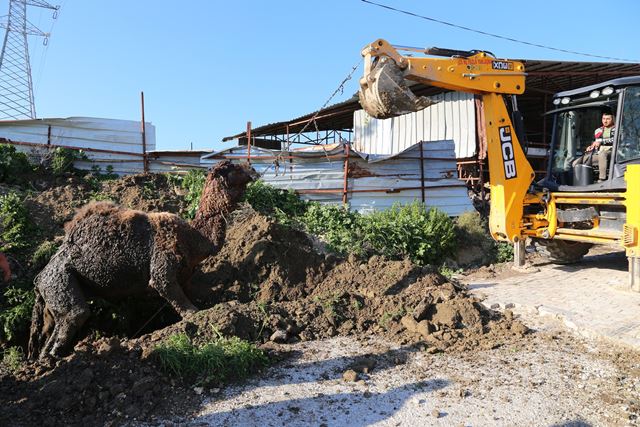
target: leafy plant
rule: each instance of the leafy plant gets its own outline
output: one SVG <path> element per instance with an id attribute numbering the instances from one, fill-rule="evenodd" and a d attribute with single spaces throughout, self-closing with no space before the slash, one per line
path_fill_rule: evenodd
<path id="1" fill-rule="evenodd" d="M 28 239 L 33 227 L 29 219 L 29 213 L 23 202 L 22 198 L 16 193 L 12 192 L 0 197 L 0 223 L 1 227 L 0 238 L 0 251 L 6 251 L 12 249 L 19 249 L 28 246 Z"/>
<path id="2" fill-rule="evenodd" d="M 308 231 L 321 237 L 328 245 L 329 249 L 340 254 L 351 253 L 361 254 L 364 249 L 360 243 L 363 237 L 361 231 L 361 227 L 360 214 L 354 212 L 350 212 L 347 208 L 341 206 L 323 205 L 316 203 L 311 203 L 304 214 L 300 219 Z"/>
<path id="3" fill-rule="evenodd" d="M 13 145 L 5 144 L 0 144 L 0 182 L 14 183 L 19 181 L 19 175 L 31 172 L 33 168 L 29 161 L 26 153 L 18 152 Z"/>
<path id="4" fill-rule="evenodd" d="M 206 171 L 200 170 L 191 170 L 182 178 L 181 187 L 186 190 L 185 200 L 188 204 L 187 211 L 185 215 L 187 219 L 194 219 L 200 200 L 206 179 L 207 174 Z"/>
<path id="5" fill-rule="evenodd" d="M 0 324 L 2 327 L 2 332 L 3 338 L 7 341 L 11 341 L 18 336 L 25 333 L 28 329 L 35 297 L 33 291 L 25 289 L 17 285 L 13 285 L 5 289 L 3 295 L 6 306 L 0 311 Z"/>
<path id="6" fill-rule="evenodd" d="M 198 384 L 205 384 L 217 382 L 226 382 L 231 380 L 244 378 L 268 364 L 268 359 L 265 353 L 252 344 L 237 337 L 225 338 L 220 335 L 212 341 L 199 345 L 194 344 L 186 334 L 177 334 L 169 337 L 161 344 L 154 349 L 154 353 L 157 357 L 163 370 L 184 380 L 193 380 Z"/>
<path id="7" fill-rule="evenodd" d="M 78 160 L 86 160 L 87 158 L 83 151 L 79 150 L 60 147 L 56 147 L 52 153 L 50 167 L 53 174 L 60 175 L 74 171 L 74 162 Z"/>
<path id="8" fill-rule="evenodd" d="M 436 209 L 427 210 L 423 204 L 418 202 L 406 205 L 395 204 L 391 209 L 374 213 L 366 217 L 366 220 L 361 221 L 363 230 L 364 239 L 378 252 L 391 257 L 408 257 L 415 263 L 420 265 L 437 264 L 452 252 L 455 245 L 456 236 L 453 221 L 444 213 Z"/>
<path id="9" fill-rule="evenodd" d="M 308 203 L 300 199 L 293 190 L 278 189 L 259 180 L 249 184 L 245 193 L 245 200 L 257 211 L 263 214 L 274 216 L 280 223 L 290 223 L 291 220 L 304 214 L 307 208 Z"/>
<path id="10" fill-rule="evenodd" d="M 25 358 L 22 349 L 19 347 L 13 346 L 5 349 L 2 353 L 2 365 L 10 371 L 16 371 L 21 365 Z"/>
<path id="11" fill-rule="evenodd" d="M 495 242 L 496 250 L 496 262 L 508 262 L 513 260 L 514 256 L 513 248 L 513 244 L 506 242 Z"/>
<path id="12" fill-rule="evenodd" d="M 513 248 L 511 243 L 494 241 L 490 235 L 487 221 L 481 217 L 479 213 L 472 211 L 464 213 L 457 218 L 456 225 L 456 232 L 458 236 L 458 241 L 462 242 L 466 242 L 471 246 L 475 246 L 483 253 L 487 255 L 482 261 L 487 264 L 494 262 L 505 262 L 513 260 Z"/>
<path id="13" fill-rule="evenodd" d="M 462 273 L 463 270 L 458 268 L 459 269 L 452 268 L 449 266 L 445 264 L 443 264 L 439 269 L 440 274 L 441 274 L 449 280 L 451 280 L 452 279 L 454 275 Z"/>

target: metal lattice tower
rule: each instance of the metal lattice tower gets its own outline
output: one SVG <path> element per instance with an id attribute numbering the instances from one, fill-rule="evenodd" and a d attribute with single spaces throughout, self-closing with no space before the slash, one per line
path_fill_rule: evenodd
<path id="1" fill-rule="evenodd" d="M 54 10 L 54 20 L 57 16 L 58 6 L 54 6 L 44 1 L 36 0 L 9 0 L 9 14 L 5 17 L 5 21 L 0 23 L 0 29 L 5 27 L 6 31 L 0 55 L 0 120 L 34 118 L 36 117 L 27 35 L 33 35 L 45 37 L 45 45 L 49 34 L 43 32 L 27 21 L 26 13 L 28 5 Z"/>

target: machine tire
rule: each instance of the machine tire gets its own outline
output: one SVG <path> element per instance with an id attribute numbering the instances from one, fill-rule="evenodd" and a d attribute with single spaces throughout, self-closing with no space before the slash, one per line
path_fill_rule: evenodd
<path id="1" fill-rule="evenodd" d="M 569 264 L 579 262 L 587 253 L 593 244 L 587 243 L 561 240 L 535 240 L 537 250 L 548 258 L 552 263 L 559 264 Z"/>

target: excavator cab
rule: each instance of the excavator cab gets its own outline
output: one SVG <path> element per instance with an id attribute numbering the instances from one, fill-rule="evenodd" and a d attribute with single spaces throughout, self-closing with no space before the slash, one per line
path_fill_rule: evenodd
<path id="1" fill-rule="evenodd" d="M 546 114 L 553 115 L 553 129 L 551 147 L 546 177 L 539 185 L 554 191 L 617 191 L 626 189 L 625 172 L 628 164 L 640 163 L 640 77 L 630 77 L 612 80 L 599 84 L 556 94 L 553 101 L 555 109 Z M 614 118 L 614 132 L 607 164 L 601 164 L 588 157 L 599 155 L 595 152 L 586 150 L 594 140 L 594 130 L 602 126 L 601 120 L 602 114 L 611 114 Z M 598 177 L 603 167 L 606 168 L 606 179 L 601 182 L 597 182 Z"/>

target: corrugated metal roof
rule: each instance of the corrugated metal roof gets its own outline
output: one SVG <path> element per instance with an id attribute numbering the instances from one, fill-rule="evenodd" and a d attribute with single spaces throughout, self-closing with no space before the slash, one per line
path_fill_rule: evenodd
<path id="1" fill-rule="evenodd" d="M 349 155 L 348 202 L 351 209 L 363 212 L 386 209 L 397 203 L 409 203 L 422 198 L 422 187 L 424 187 L 425 203 L 428 207 L 436 207 L 454 217 L 465 211 L 473 209 L 464 183 L 457 179 L 457 172 L 453 140 L 423 143 L 423 162 L 424 180 L 421 171 L 420 145 L 416 144 L 392 156 L 376 156 L 351 150 Z M 325 150 L 273 151 L 255 147 L 251 148 L 251 163 L 265 182 L 278 188 L 295 190 L 305 199 L 323 203 L 342 204 L 344 184 L 344 162 L 346 153 L 343 145 L 335 145 Z M 248 158 L 247 146 L 240 146 L 203 156 L 201 160 L 203 164 L 211 164 L 227 158 L 239 161 Z"/>
<path id="2" fill-rule="evenodd" d="M 640 75 L 640 63 L 579 62 L 523 59 L 528 75 L 526 81 L 526 92 L 519 97 L 521 107 L 525 114 L 525 123 L 528 132 L 539 133 L 543 127 L 541 116 L 551 102 L 546 96 L 557 92 L 597 83 L 604 80 L 633 75 Z M 357 94 L 348 100 L 328 107 L 320 111 L 315 121 L 319 131 L 350 129 L 354 128 L 353 117 L 354 111 L 361 109 Z M 289 120 L 260 126 L 251 130 L 253 137 L 259 137 L 285 135 L 289 125 L 289 132 L 294 134 L 300 131 L 316 113 L 314 112 Z M 419 84 L 411 85 L 413 91 L 419 95 L 430 96 L 448 91 L 438 88 Z M 246 137 L 246 130 L 235 135 L 223 138 L 223 142 L 242 137 Z"/>
<path id="3" fill-rule="evenodd" d="M 476 136 L 474 95 L 458 92 L 450 92 L 429 97 L 435 104 L 420 111 L 383 120 L 372 118 L 363 110 L 357 110 L 354 114 L 354 146 L 357 150 L 372 154 L 394 154 L 414 145 L 419 141 L 432 141 L 453 140 L 455 144 L 455 153 L 457 158 L 470 158 L 476 153 Z"/>

